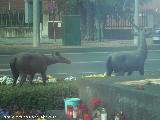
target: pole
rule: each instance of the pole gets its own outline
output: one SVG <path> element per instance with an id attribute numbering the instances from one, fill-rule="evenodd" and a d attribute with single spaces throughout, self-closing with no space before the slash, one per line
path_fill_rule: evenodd
<path id="1" fill-rule="evenodd" d="M 24 0 L 25 8 L 25 23 L 29 23 L 28 18 L 29 20 L 28 16 L 29 18 L 28 13 L 28 5 L 29 7 L 28 2 L 27 0 Z"/>
<path id="2" fill-rule="evenodd" d="M 40 0 L 33 0 L 33 47 L 39 47 L 40 43 Z"/>
<path id="3" fill-rule="evenodd" d="M 8 9 L 11 10 L 11 1 L 9 0 L 9 4 Z"/>
<path id="4" fill-rule="evenodd" d="M 135 0 L 135 5 L 134 18 L 134 24 L 137 26 L 139 26 L 138 20 L 139 14 L 139 0 Z M 134 44 L 137 45 L 138 45 L 138 36 L 136 34 L 134 37 Z M 138 32 L 137 28 L 134 28 L 134 32 L 137 33 Z"/>

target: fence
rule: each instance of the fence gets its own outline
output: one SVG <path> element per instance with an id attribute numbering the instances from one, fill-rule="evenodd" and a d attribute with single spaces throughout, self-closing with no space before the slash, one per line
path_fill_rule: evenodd
<path id="1" fill-rule="evenodd" d="M 133 24 L 132 26 L 133 20 L 133 18 L 134 14 L 132 12 L 124 14 L 122 14 L 122 16 L 119 15 L 115 12 L 110 12 L 112 13 L 107 13 L 106 18 L 106 20 L 104 24 L 105 24 L 104 27 L 104 38 L 109 39 L 133 39 L 133 33 L 132 35 L 133 28 Z M 139 17 L 139 25 L 142 27 L 146 27 L 147 25 L 147 13 L 145 12 L 143 13 L 141 13 Z"/>
<path id="2" fill-rule="evenodd" d="M 22 11 L 14 10 L 0 10 L 0 38 L 11 37 L 31 37 L 32 35 L 32 24 L 26 24 L 25 21 L 25 13 L 22 9 Z"/>
<path id="3" fill-rule="evenodd" d="M 132 12 L 124 14 L 121 16 L 117 14 L 114 12 L 110 13 L 107 13 L 106 18 L 105 28 L 121 28 L 121 29 L 125 28 L 123 29 L 127 28 L 131 28 L 133 27 L 132 22 L 133 22 L 133 18 L 134 14 Z M 139 21 L 139 25 L 142 27 L 146 27 L 147 25 L 147 14 L 146 12 L 142 12 L 141 14 L 140 12 Z"/>
<path id="4" fill-rule="evenodd" d="M 27 24 L 25 24 L 25 15 L 24 11 L 10 10 L 1 10 L 0 13 L 0 27 L 21 27 L 30 26 Z"/>

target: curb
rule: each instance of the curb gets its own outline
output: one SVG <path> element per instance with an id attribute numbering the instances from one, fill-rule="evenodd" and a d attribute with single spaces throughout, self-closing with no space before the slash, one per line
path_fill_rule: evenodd
<path id="1" fill-rule="evenodd" d="M 64 53 L 69 53 L 69 52 L 73 53 L 80 52 L 102 52 L 106 51 L 110 52 L 123 51 L 130 50 L 134 50 L 138 47 L 134 46 L 119 46 L 115 47 L 75 47 L 77 48 L 73 47 L 74 48 L 69 47 L 65 48 L 67 47 L 61 48 L 45 48 L 47 47 L 41 48 L 21 48 L 23 47 L 19 48 L 0 48 L 0 52 L 1 56 L 3 54 L 15 54 L 21 52 L 34 52 L 47 53 L 51 53 L 57 51 Z M 149 51 L 150 50 L 153 50 L 160 49 L 160 45 L 152 45 L 148 46 Z"/>

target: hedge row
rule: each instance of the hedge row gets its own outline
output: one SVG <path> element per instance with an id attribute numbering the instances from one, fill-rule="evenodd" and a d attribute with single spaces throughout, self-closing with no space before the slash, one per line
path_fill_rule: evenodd
<path id="1" fill-rule="evenodd" d="M 11 106 L 15 104 L 19 106 L 31 109 L 31 108 L 42 109 L 60 109 L 64 108 L 64 99 L 68 97 L 78 97 L 78 90 L 77 81 L 62 81 L 64 82 L 49 83 L 46 85 L 45 86 L 41 84 L 36 84 L 32 86 L 28 84 L 25 84 L 21 87 L 16 86 L 14 87 L 1 85 L 0 88 L 0 107 L 6 107 L 4 108 Z"/>

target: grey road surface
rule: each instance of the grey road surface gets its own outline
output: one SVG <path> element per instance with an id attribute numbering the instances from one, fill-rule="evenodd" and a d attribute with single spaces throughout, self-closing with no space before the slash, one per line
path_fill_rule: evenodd
<path id="1" fill-rule="evenodd" d="M 66 53 L 62 53 L 65 57 L 69 58 L 72 62 L 72 64 L 58 64 L 50 65 L 47 70 L 47 74 L 62 74 L 75 75 L 85 73 L 104 73 L 106 70 L 105 64 L 107 57 L 111 52 L 103 51 L 105 52 L 88 52 Z M 145 63 L 145 74 L 160 75 L 160 50 L 149 50 L 148 57 Z M 12 55 L 0 55 L 0 75 L 5 75 L 3 74 L 11 75 L 11 74 L 9 66 L 9 59 L 10 59 Z M 132 74 L 139 74 L 136 72 Z M 49 55 L 51 54 L 46 54 Z"/>

